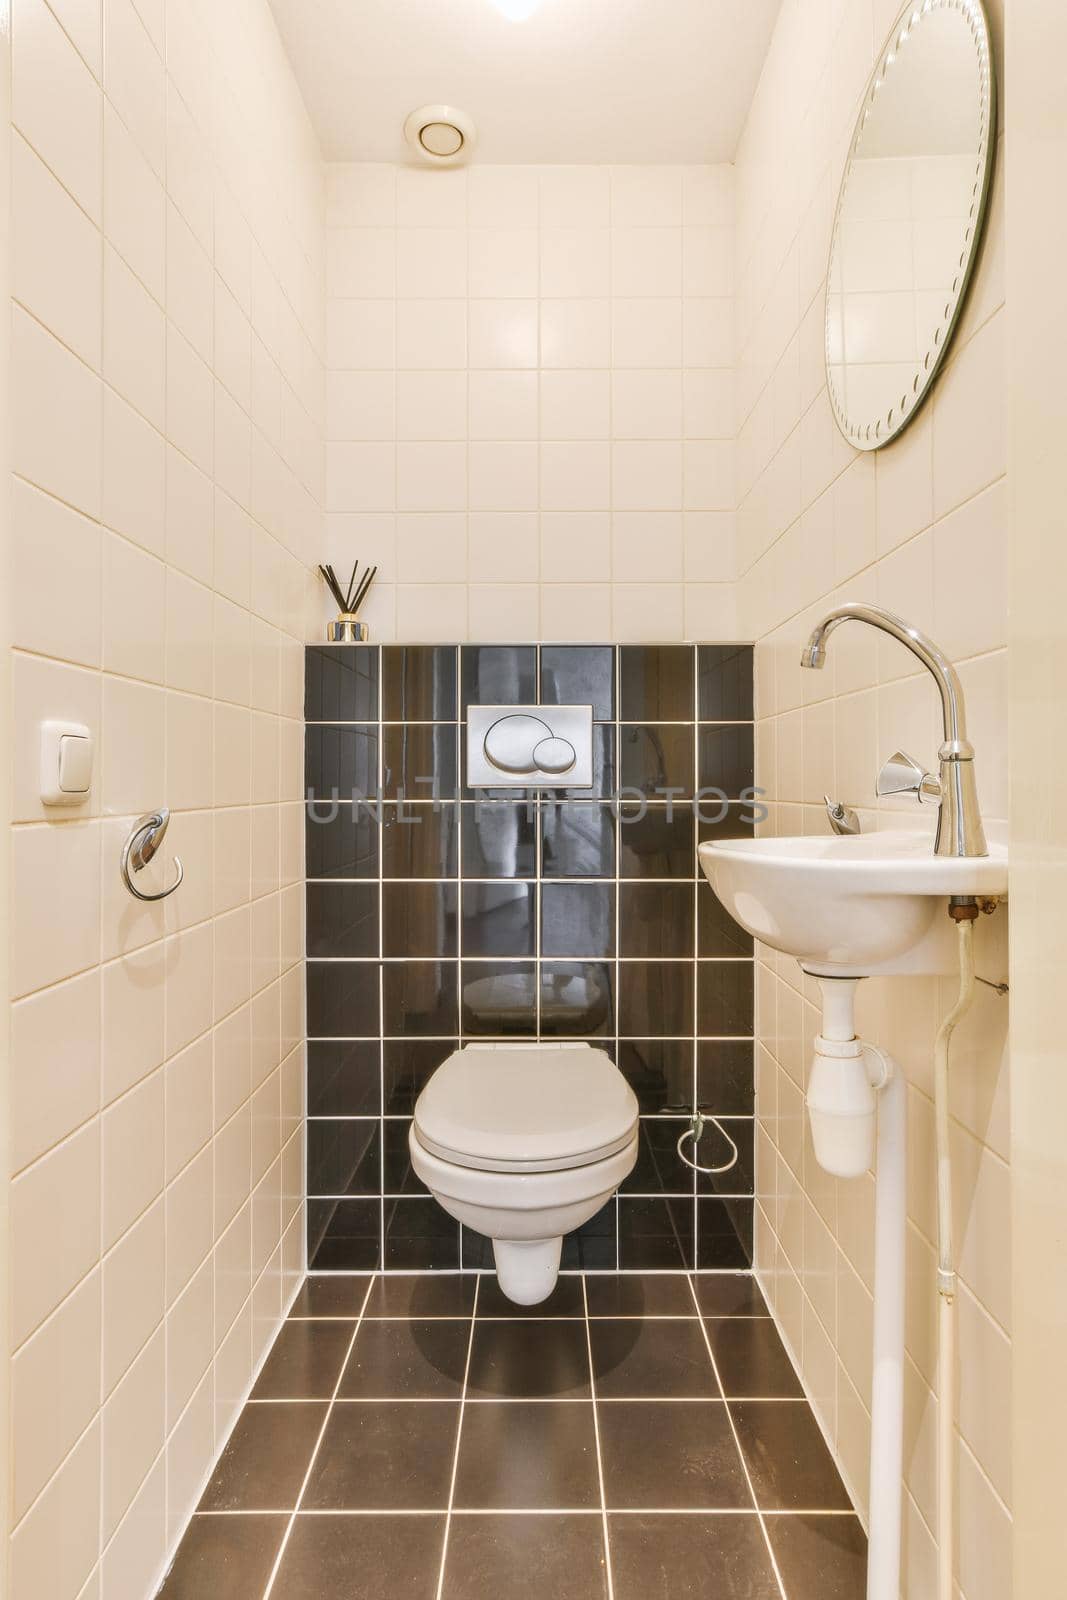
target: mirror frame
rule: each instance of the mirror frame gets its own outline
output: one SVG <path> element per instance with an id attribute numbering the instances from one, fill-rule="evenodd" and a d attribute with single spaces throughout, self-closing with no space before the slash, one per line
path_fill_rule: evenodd
<path id="1" fill-rule="evenodd" d="M 972 280 L 987 217 L 996 149 L 997 90 L 988 20 L 981 0 L 909 0 L 894 22 L 865 87 L 839 189 L 830 241 L 824 314 L 824 356 L 828 394 L 837 427 L 850 444 L 859 451 L 873 451 L 891 442 L 912 422 L 921 409 L 950 348 Z M 910 391 L 901 396 L 881 418 L 858 425 L 850 420 L 834 384 L 830 359 L 830 290 L 848 184 L 861 138 L 876 100 L 895 65 L 899 47 L 925 15 L 940 10 L 958 11 L 971 30 L 980 71 L 979 144 L 964 244 L 942 320 L 935 330 L 932 344 L 919 359 Z"/>

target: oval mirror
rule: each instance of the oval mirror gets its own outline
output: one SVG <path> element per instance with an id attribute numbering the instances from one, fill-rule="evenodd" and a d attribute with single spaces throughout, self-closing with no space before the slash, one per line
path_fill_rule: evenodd
<path id="1" fill-rule="evenodd" d="M 845 437 L 859 450 L 874 450 L 892 440 L 915 416 L 943 361 L 962 308 L 979 241 L 987 204 L 995 140 L 995 88 L 988 27 L 981 0 L 914 0 L 898 16 L 865 91 L 840 190 L 830 249 L 825 327 L 828 388 L 836 420 Z"/>

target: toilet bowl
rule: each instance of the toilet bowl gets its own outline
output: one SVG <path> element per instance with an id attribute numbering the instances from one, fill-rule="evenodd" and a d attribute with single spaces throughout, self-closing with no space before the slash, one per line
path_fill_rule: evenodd
<path id="1" fill-rule="evenodd" d="M 609 1055 L 588 1045 L 539 1043 L 468 1045 L 456 1052 L 438 1068 L 418 1098 L 408 1139 L 413 1169 L 448 1214 L 492 1240 L 500 1289 L 517 1304 L 534 1305 L 550 1295 L 558 1274 L 563 1235 L 581 1226 L 601 1208 L 636 1164 L 638 1148 L 638 1106 L 634 1094 Z"/>

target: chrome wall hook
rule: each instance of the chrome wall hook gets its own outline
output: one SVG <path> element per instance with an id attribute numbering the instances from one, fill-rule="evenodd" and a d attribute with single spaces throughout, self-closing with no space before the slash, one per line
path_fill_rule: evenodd
<path id="1" fill-rule="evenodd" d="M 138 889 L 132 881 L 131 872 L 140 872 L 155 856 L 165 836 L 170 820 L 170 810 L 165 807 L 140 817 L 127 838 L 122 853 L 120 867 L 123 880 L 131 895 L 141 901 L 152 902 L 163 900 L 173 893 L 183 881 L 184 871 L 180 858 L 175 855 L 174 862 L 177 872 L 175 882 L 159 893 L 145 893 Z"/>

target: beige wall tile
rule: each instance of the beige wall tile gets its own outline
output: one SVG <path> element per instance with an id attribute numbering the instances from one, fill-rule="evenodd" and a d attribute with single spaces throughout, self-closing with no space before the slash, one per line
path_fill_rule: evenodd
<path id="1" fill-rule="evenodd" d="M 21 400 L 15 413 L 12 444 L 12 464 L 19 475 L 93 518 L 99 515 L 101 503 L 101 463 L 102 393 L 99 378 L 16 306 L 13 313 L 12 344 L 12 372 Z"/>
<path id="2" fill-rule="evenodd" d="M 172 444 L 204 473 L 210 475 L 213 470 L 214 442 L 214 390 L 210 370 L 174 326 L 168 322 L 166 330 L 166 433 Z"/>
<path id="3" fill-rule="evenodd" d="M 94 822 L 72 822 L 19 827 L 13 838 L 14 926 L 16 932 L 13 989 L 16 998 L 73 975 L 93 965 L 100 956 L 99 897 L 100 834 Z M 67 902 L 81 906 L 84 916 L 55 920 L 48 908 Z"/>
<path id="4" fill-rule="evenodd" d="M 950 361 L 934 399 L 933 451 L 934 510 L 940 517 L 1003 475 L 1006 468 L 1006 415 L 1004 403 L 1004 342 L 1005 316 L 1002 312 L 992 317 Z"/>
<path id="5" fill-rule="evenodd" d="M 363 517 L 382 565 L 375 626 L 392 637 L 476 637 L 502 629 L 577 638 L 582 630 L 565 612 L 580 597 L 547 585 L 607 585 L 599 629 L 620 618 L 627 637 L 733 635 L 737 625 L 732 597 L 714 586 L 733 582 L 733 544 L 703 553 L 708 523 L 694 515 L 684 569 L 680 523 L 658 548 L 660 589 L 642 609 L 637 591 L 611 594 L 611 584 L 645 581 L 638 531 L 620 532 L 613 573 L 609 525 L 580 514 L 598 512 L 733 512 L 732 183 L 727 170 L 550 168 L 539 175 L 520 168 L 472 172 L 449 191 L 427 188 L 424 173 L 346 166 L 328 169 L 328 367 L 337 374 L 327 393 L 328 499 L 336 529 Z M 394 507 L 424 516 L 426 529 L 401 521 L 394 548 L 387 528 L 368 526 L 373 513 L 383 519 Z M 430 243 L 440 269 L 430 283 L 421 267 Z M 451 197 L 465 188 L 472 200 L 468 217 Z M 685 272 L 700 297 L 682 302 Z M 436 577 L 443 585 L 432 602 L 423 587 Z M 683 360 L 696 368 L 683 385 Z"/>
<path id="6" fill-rule="evenodd" d="M 13 533 L 12 620 L 14 645 L 42 654 L 98 667 L 101 650 L 101 533 L 96 524 L 18 478 L 12 482 L 12 523 Z M 61 569 L 70 575 L 69 583 L 55 589 L 52 576 Z M 45 607 L 38 602 L 47 589 L 50 603 Z"/>
<path id="7" fill-rule="evenodd" d="M 101 972 L 102 1099 L 105 1106 L 142 1080 L 162 1063 L 164 1054 L 164 1015 L 165 967 L 162 945 L 155 945 L 104 966 Z"/>
<path id="8" fill-rule="evenodd" d="M 1000 817 L 1007 803 L 1004 687 L 1006 506 L 1003 386 L 1002 224 L 995 218 L 975 286 L 972 314 L 929 406 L 897 441 L 873 455 L 855 456 L 836 432 L 826 397 L 822 350 L 822 291 L 839 135 L 844 140 L 888 12 L 872 27 L 871 7 L 841 8 L 830 33 L 812 5 L 784 9 L 736 160 L 736 548 L 740 629 L 757 638 L 757 778 L 773 807 L 769 826 L 779 833 L 822 829 L 821 795 L 828 788 L 862 809 L 865 829 L 913 822 L 910 810 L 875 802 L 873 777 L 894 746 L 934 753 L 940 736 L 935 695 L 903 653 L 858 627 L 837 635 L 826 674 L 798 670 L 799 645 L 820 612 L 847 599 L 879 602 L 929 630 L 962 667 L 972 736 L 992 774 L 981 779 L 986 815 Z M 764 1196 L 756 1252 L 787 1335 L 802 1303 L 803 1344 L 791 1343 L 849 1485 L 862 1506 L 867 1482 L 874 1181 L 829 1184 L 815 1163 L 801 1103 L 815 1009 L 801 994 L 794 966 L 767 953 L 759 984 L 759 1187 Z M 953 1126 L 957 1225 L 972 1372 L 985 1373 L 981 1422 L 966 1379 L 968 1425 L 981 1466 L 967 1487 L 972 1507 L 983 1499 L 977 1484 L 1006 1483 L 1009 1243 L 1003 1227 L 1008 1208 L 1001 1111 L 1008 1075 L 1002 1026 L 985 1006 L 953 1048 L 956 1064 L 975 1056 L 975 1074 L 955 1069 L 962 1122 Z M 865 987 L 858 1019 L 863 1032 L 894 1052 L 910 1083 L 908 1349 L 927 1380 L 933 1378 L 933 1183 L 930 1061 L 936 1024 L 955 996 L 952 982 L 896 980 Z M 906 1549 L 906 1594 L 927 1595 L 936 1561 L 925 1518 L 934 1518 L 932 1401 L 916 1368 L 909 1366 L 909 1510 Z M 1007 1593 L 997 1515 L 989 1515 L 989 1572 Z M 716 339 L 713 312 L 696 333 L 686 301 L 686 345 Z M 959 1574 L 964 1591 L 984 1582 L 961 1551 Z M 992 972 L 1004 964 L 995 947 L 988 954 Z M 804 1196 L 804 1228 L 797 1229 L 798 1195 Z M 797 1276 L 782 1278 L 783 1258 Z"/>
<path id="9" fill-rule="evenodd" d="M 110 815 L 135 817 L 159 805 L 163 789 L 165 758 L 165 706 L 163 690 L 145 684 L 108 676 L 103 682 L 103 743 L 101 781 L 101 808 Z M 158 859 L 145 871 L 159 872 Z"/>
<path id="10" fill-rule="evenodd" d="M 167 1445 L 167 1538 L 169 1547 L 180 1537 L 199 1500 L 203 1475 L 202 1461 L 212 1458 L 215 1432 L 214 1401 L 212 1375 L 210 1372 L 202 1381 L 185 1411 L 174 1427 Z"/>
<path id="11" fill-rule="evenodd" d="M 169 1186 L 166 1195 L 166 1223 L 169 1246 L 167 1260 L 167 1303 L 171 1304 L 210 1252 L 213 1240 L 213 1156 L 211 1148 L 201 1151 Z"/>
<path id="12" fill-rule="evenodd" d="M 95 968 L 75 979 L 40 992 L 17 1004 L 12 1010 L 12 1054 L 14 1077 L 12 1104 L 12 1168 L 15 1172 L 30 1164 L 92 1116 L 99 1108 L 101 1043 L 99 972 Z"/>
<path id="13" fill-rule="evenodd" d="M 14 297 L 94 370 L 100 371 L 102 343 L 101 314 L 102 245 L 99 230 L 25 140 L 15 134 L 12 141 L 12 212 L 18 223 L 13 235 L 12 288 Z"/>
<path id="14" fill-rule="evenodd" d="M 164 1303 L 165 1217 L 163 1201 L 159 1200 L 137 1222 L 106 1257 L 102 1266 L 104 1327 L 102 1376 L 104 1397 L 109 1396 L 163 1318 Z"/>
<path id="15" fill-rule="evenodd" d="M 12 1535 L 12 1583 L 17 1592 L 78 1596 L 98 1558 L 101 1493 L 100 1423 L 96 1420 L 75 1446 L 52 1481 Z"/>
<path id="16" fill-rule="evenodd" d="M 103 1528 L 105 1542 L 110 1539 L 165 1441 L 165 1339 L 162 1327 L 149 1343 L 104 1405 L 102 1416 L 102 1470 Z"/>
<path id="17" fill-rule="evenodd" d="M 160 56 L 131 0 L 105 0 L 105 88 L 110 102 L 126 124 L 145 157 L 156 172 L 162 174 L 165 151 L 164 71 Z"/>
<path id="18" fill-rule="evenodd" d="M 157 556 L 164 554 L 166 532 L 165 442 L 157 430 L 113 390 L 105 388 L 103 419 L 102 516 L 107 525 L 135 544 Z"/>
<path id="19" fill-rule="evenodd" d="M 164 677 L 164 630 L 162 624 L 165 614 L 166 573 L 163 563 L 122 539 L 110 535 L 104 542 L 104 666 L 107 671 L 160 684 Z"/>
<path id="20" fill-rule="evenodd" d="M 12 1365 L 12 1410 L 14 1481 L 14 1516 L 20 1519 L 92 1421 L 100 1405 L 101 1305 L 101 1275 L 94 1271 L 20 1350 Z"/>
<path id="21" fill-rule="evenodd" d="M 141 1214 L 162 1190 L 164 1165 L 164 1087 L 162 1073 L 156 1073 L 106 1110 L 101 1119 L 102 1158 L 102 1235 L 104 1248 L 108 1249 Z"/>
<path id="22" fill-rule="evenodd" d="M 13 1131 L 14 1319 L 21 1413 L 34 1419 L 18 1490 L 13 1579 L 20 1593 L 85 1600 L 153 1593 L 215 1449 L 214 1251 L 224 1228 L 229 1337 L 219 1357 L 223 1393 L 250 1376 L 253 1289 L 260 1350 L 281 1316 L 280 1092 L 281 798 L 285 793 L 286 958 L 299 980 L 302 858 L 299 757 L 306 566 L 321 555 L 318 527 L 323 494 L 324 191 L 318 152 L 265 3 L 202 13 L 149 0 L 20 0 L 15 19 L 14 365 L 20 398 L 14 444 L 17 636 L 14 871 L 16 1088 Z M 37 726 L 44 715 L 80 717 L 98 733 L 97 770 L 89 822 L 43 813 L 37 800 Z M 145 889 L 161 889 L 179 852 L 189 877 L 165 907 L 133 901 L 115 870 L 131 816 L 165 802 L 175 810 L 167 848 L 143 876 Z M 251 811 L 254 793 L 257 843 L 256 980 L 273 999 L 255 1118 L 257 1171 L 277 1169 L 274 1196 L 251 1239 Z M 214 1224 L 215 992 L 222 1011 L 245 1022 L 228 1124 L 219 1171 L 242 1188 L 233 1222 Z M 172 1325 L 189 1365 L 164 1368 L 164 1312 L 199 1271 Z M 302 1242 L 294 1231 L 286 1247 L 287 1286 L 295 1287 Z M 220 72 L 229 86 L 227 116 L 216 117 Z M 216 973 L 213 919 L 227 914 Z M 225 762 L 213 761 L 216 702 Z M 101 1520 L 101 1402 L 104 1397 L 104 1506 Z M 286 990 L 286 1029 L 303 1015 Z M 253 173 L 271 170 L 270 193 L 256 189 Z M 299 1181 L 298 1129 L 287 1180 Z M 219 1050 L 228 1061 L 234 1033 L 221 1030 Z M 39 1392 L 49 1365 L 63 1377 Z M 214 815 L 215 797 L 241 805 Z"/>
<path id="23" fill-rule="evenodd" d="M 167 1314 L 167 1407 L 168 1425 L 174 1426 L 211 1364 L 214 1353 L 213 1326 L 214 1309 L 212 1265 L 206 1261 Z"/>
<path id="24" fill-rule="evenodd" d="M 102 78 L 102 18 L 103 0 L 56 0 L 50 7 L 84 60 L 98 80 Z"/>
<path id="25" fill-rule="evenodd" d="M 156 428 L 162 431 L 165 426 L 165 320 L 162 310 L 116 252 L 106 246 L 104 265 L 104 376 L 113 387 Z"/>
<path id="26" fill-rule="evenodd" d="M 12 1189 L 12 1309 L 14 1342 L 20 1344 L 97 1263 L 100 1247 L 100 1129 L 94 1121 L 83 1128 L 16 1179 Z"/>
<path id="27" fill-rule="evenodd" d="M 205 363 L 212 365 L 214 358 L 214 276 L 210 257 L 178 209 L 172 204 L 168 204 L 166 216 L 166 306 L 169 319 Z M 229 294 L 221 284 L 220 293 Z"/>
<path id="28" fill-rule="evenodd" d="M 101 92 L 97 82 L 44 0 L 18 0 L 12 11 L 12 98 L 13 122 L 91 219 L 99 223 L 101 214 Z"/>
<path id="29" fill-rule="evenodd" d="M 162 183 L 110 101 L 104 103 L 104 230 L 109 241 L 158 302 L 164 304 L 166 277 L 165 232 L 166 198 Z"/>

